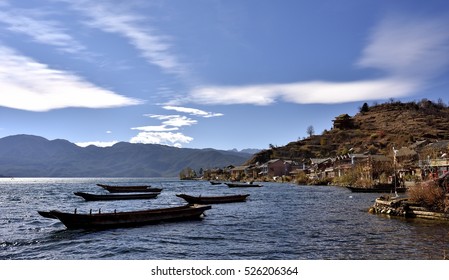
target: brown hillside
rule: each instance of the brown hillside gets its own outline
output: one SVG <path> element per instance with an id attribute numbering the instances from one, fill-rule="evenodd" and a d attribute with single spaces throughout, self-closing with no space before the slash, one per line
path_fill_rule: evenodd
<path id="1" fill-rule="evenodd" d="M 274 158 L 288 159 L 303 162 L 315 157 L 332 157 L 350 152 L 359 153 L 392 155 L 392 147 L 400 148 L 413 145 L 416 141 L 427 140 L 434 142 L 441 140 L 449 140 L 449 108 L 441 102 L 436 103 L 426 100 L 418 102 L 403 103 L 399 102 L 391 102 L 369 107 L 366 103 L 362 106 L 359 113 L 352 117 L 346 115 L 336 116 L 333 128 L 320 135 L 315 135 L 303 140 L 292 142 L 282 147 L 274 147 L 268 150 L 261 151 L 246 163 L 264 162 Z"/>

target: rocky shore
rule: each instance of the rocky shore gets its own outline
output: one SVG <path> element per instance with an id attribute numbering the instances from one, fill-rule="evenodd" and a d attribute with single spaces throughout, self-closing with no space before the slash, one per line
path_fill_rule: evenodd
<path id="1" fill-rule="evenodd" d="M 400 216 L 408 218 L 418 218 L 449 221 L 449 213 L 445 212 L 436 212 L 411 202 L 410 202 L 408 198 L 393 198 L 386 196 L 381 196 L 375 200 L 375 202 L 373 206 L 369 208 L 369 212 L 375 214 L 383 214 L 393 216 Z M 445 198 L 449 201 L 449 195 Z"/>

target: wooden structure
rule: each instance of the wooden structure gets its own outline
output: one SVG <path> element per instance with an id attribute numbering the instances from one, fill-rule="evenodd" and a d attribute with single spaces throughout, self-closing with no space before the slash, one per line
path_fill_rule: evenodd
<path id="1" fill-rule="evenodd" d="M 244 187 L 242 188 L 249 187 L 261 187 L 263 186 L 259 184 L 255 184 L 252 182 L 248 183 L 225 183 L 228 187 L 233 188 Z"/>
<path id="2" fill-rule="evenodd" d="M 182 198 L 188 202 L 188 203 L 195 204 L 214 204 L 227 203 L 242 202 L 246 201 L 246 198 L 250 195 L 248 194 L 235 195 L 219 196 L 193 196 L 185 194 L 178 194 L 175 196 Z"/>
<path id="3" fill-rule="evenodd" d="M 210 205 L 186 205 L 176 207 L 124 212 L 103 213 L 89 214 L 83 214 L 71 213 L 61 212 L 56 210 L 46 211 L 37 211 L 40 215 L 46 218 L 58 219 L 69 229 L 99 229 L 136 226 L 166 222 L 186 220 L 200 219 L 204 212 L 212 208 Z"/>
<path id="4" fill-rule="evenodd" d="M 87 201 L 94 201 L 115 200 L 123 200 L 144 199 L 153 199 L 157 197 L 160 193 L 160 192 L 135 193 L 119 194 L 93 194 L 81 192 L 75 192 L 74 194 L 83 198 Z"/>
<path id="5" fill-rule="evenodd" d="M 97 184 L 97 186 L 99 186 L 108 191 L 111 193 L 117 193 L 136 192 L 160 192 L 163 190 L 160 188 L 154 188 L 148 185 L 149 186 L 144 185 L 134 186 L 114 186 L 102 184 Z"/>

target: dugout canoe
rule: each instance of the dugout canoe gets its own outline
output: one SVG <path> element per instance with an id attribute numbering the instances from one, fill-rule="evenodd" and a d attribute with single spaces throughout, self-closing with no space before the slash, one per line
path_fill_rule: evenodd
<path id="1" fill-rule="evenodd" d="M 160 192 L 163 190 L 160 188 L 155 188 L 149 185 L 145 185 L 125 186 L 117 186 L 102 184 L 97 184 L 97 186 L 99 186 L 108 191 L 111 193 L 118 193 L 137 192 Z"/>
<path id="2" fill-rule="evenodd" d="M 95 201 L 116 200 L 123 200 L 144 199 L 153 199 L 157 197 L 160 193 L 159 192 L 141 193 L 116 194 L 94 194 L 82 192 L 74 192 L 74 194 L 83 198 L 87 201 Z"/>
<path id="3" fill-rule="evenodd" d="M 194 204 L 214 204 L 225 203 L 242 202 L 246 201 L 246 198 L 250 195 L 248 194 L 233 195 L 219 196 L 193 196 L 185 194 L 176 194 L 176 196 L 182 198 L 189 203 Z"/>
<path id="4" fill-rule="evenodd" d="M 162 222 L 169 222 L 201 219 L 204 212 L 212 208 L 210 205 L 192 205 L 188 205 L 166 208 L 144 210 L 124 212 L 100 213 L 95 213 L 83 214 L 75 212 L 73 213 L 62 212 L 57 210 L 45 211 L 38 211 L 39 214 L 45 218 L 58 219 L 69 229 L 100 229 L 124 227 L 131 227 L 152 224 L 156 224 Z"/>

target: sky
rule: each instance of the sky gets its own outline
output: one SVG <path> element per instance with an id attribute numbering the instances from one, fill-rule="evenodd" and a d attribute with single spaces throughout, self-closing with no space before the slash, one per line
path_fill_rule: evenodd
<path id="1" fill-rule="evenodd" d="M 247 148 L 266 149 L 272 145 L 281 146 L 308 136 L 307 129 L 311 125 L 317 135 L 332 128 L 332 119 L 341 114 L 355 115 L 366 101 L 369 105 L 395 100 L 404 102 L 426 100 L 449 102 L 449 0 L 338 0 L 281 0 L 135 0 L 123 1 L 101 0 L 94 1 L 44 0 L 0 0 L 0 137 L 21 134 L 39 135 L 48 139 L 65 139 L 80 146 L 95 145 L 105 147 L 120 142 L 159 144 L 185 148 L 243 149 Z"/>

